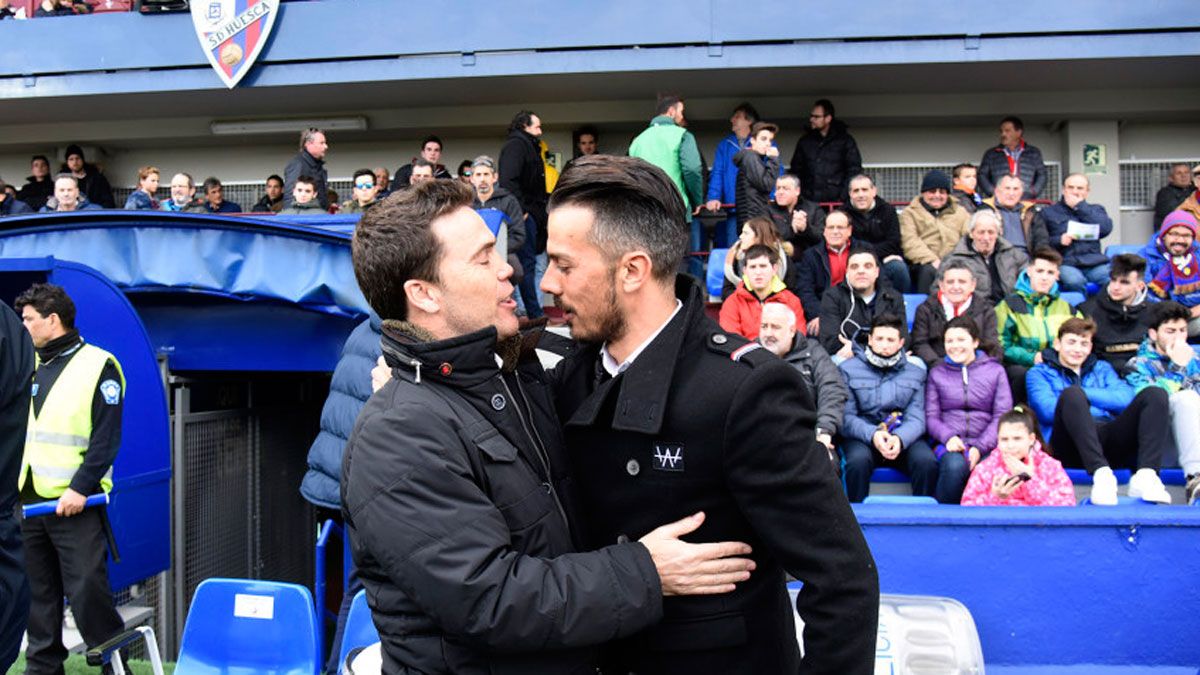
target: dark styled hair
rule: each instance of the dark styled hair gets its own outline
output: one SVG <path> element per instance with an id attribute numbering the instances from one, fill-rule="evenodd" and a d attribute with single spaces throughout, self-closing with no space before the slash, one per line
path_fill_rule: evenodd
<path id="1" fill-rule="evenodd" d="M 974 165 L 969 163 L 961 163 L 954 166 L 952 170 L 952 178 L 956 179 L 960 178 L 963 171 L 967 169 L 974 169 L 978 168 Z"/>
<path id="2" fill-rule="evenodd" d="M 468 169 L 473 171 L 474 167 L 472 160 L 468 159 L 464 159 L 458 166 L 456 170 L 456 176 L 460 178 L 463 177 L 463 173 L 464 169 Z"/>
<path id="3" fill-rule="evenodd" d="M 1094 335 L 1097 329 L 1096 323 L 1091 318 L 1083 318 L 1073 317 L 1063 322 L 1058 331 L 1057 336 L 1060 339 L 1067 335 L 1076 335 L 1084 337 L 1090 337 Z"/>
<path id="4" fill-rule="evenodd" d="M 667 113 L 669 109 L 682 102 L 682 97 L 676 94 L 659 94 L 656 104 L 655 115 L 663 115 Z"/>
<path id="5" fill-rule="evenodd" d="M 1017 405 L 1011 410 L 1003 414 L 999 419 L 997 425 L 997 430 L 1002 426 L 1006 424 L 1020 424 L 1029 432 L 1033 434 L 1045 453 L 1052 454 L 1051 449 L 1042 436 L 1039 424 L 1032 411 L 1026 405 Z"/>
<path id="6" fill-rule="evenodd" d="M 967 314 L 963 314 L 948 321 L 943 332 L 943 337 L 951 329 L 956 328 L 966 330 L 974 340 L 979 341 L 981 333 L 980 329 L 976 321 Z"/>
<path id="7" fill-rule="evenodd" d="M 1113 257 L 1111 262 L 1110 279 L 1115 279 L 1126 275 L 1132 272 L 1137 274 L 1139 277 L 1144 278 L 1147 267 L 1147 261 L 1139 255 L 1127 253 L 1123 253 Z"/>
<path id="8" fill-rule="evenodd" d="M 1019 117 L 1012 115 L 1004 117 L 999 124 L 1011 123 L 1016 131 L 1024 131 L 1024 126 L 1023 121 Z"/>
<path id="9" fill-rule="evenodd" d="M 747 263 L 753 259 L 764 257 L 767 258 L 769 264 L 773 266 L 779 264 L 779 255 L 777 250 L 769 246 L 760 243 L 749 247 L 745 253 L 743 261 Z"/>
<path id="10" fill-rule="evenodd" d="M 428 181 L 391 195 L 364 214 L 356 227 L 352 242 L 352 260 L 359 287 L 372 307 L 381 318 L 403 320 L 408 318 L 404 284 L 412 278 L 437 283 L 442 244 L 430 228 L 433 221 L 463 207 L 470 208 L 474 197 L 473 191 L 459 180 L 446 181 Z"/>
<path id="11" fill-rule="evenodd" d="M 769 131 L 774 135 L 778 135 L 779 131 L 778 125 L 768 122 L 755 122 L 751 128 L 751 138 L 755 137 L 764 130 Z"/>
<path id="12" fill-rule="evenodd" d="M 534 112 L 527 110 L 520 110 L 512 119 L 509 126 L 509 131 L 522 131 L 532 123 L 532 119 L 535 115 Z"/>
<path id="13" fill-rule="evenodd" d="M 205 195 L 210 189 L 218 187 L 223 187 L 222 183 L 218 178 L 214 176 L 210 176 L 204 180 L 202 185 Z"/>
<path id="14" fill-rule="evenodd" d="M 303 183 L 309 185 L 315 190 L 316 186 L 316 181 L 314 177 L 307 175 L 299 175 L 294 183 L 298 184 Z"/>
<path id="15" fill-rule="evenodd" d="M 357 178 L 360 176 L 368 176 L 372 178 L 373 183 L 375 179 L 375 175 L 373 169 L 365 168 L 360 168 L 355 171 L 352 175 L 352 183 L 357 183 Z"/>
<path id="16" fill-rule="evenodd" d="M 906 324 L 905 319 L 894 313 L 883 313 L 875 317 L 871 323 L 871 327 L 870 332 L 872 333 L 879 328 L 892 328 L 898 331 L 902 338 L 906 332 Z"/>
<path id="17" fill-rule="evenodd" d="M 420 145 L 420 149 L 423 150 L 426 145 L 431 142 L 435 142 L 438 146 L 440 151 L 445 146 L 439 136 L 431 134 L 423 138 Z"/>
<path id="18" fill-rule="evenodd" d="M 18 296 L 14 302 L 14 307 L 19 314 L 25 306 L 31 306 L 43 317 L 47 317 L 51 314 L 57 314 L 64 328 L 70 330 L 75 328 L 76 308 L 71 298 L 61 286 L 48 283 L 36 283 Z"/>
<path id="19" fill-rule="evenodd" d="M 589 135 L 598 142 L 599 138 L 599 131 L 595 126 L 588 124 L 577 128 L 572 131 L 572 146 L 573 152 L 578 152 L 578 145 L 582 136 Z"/>
<path id="20" fill-rule="evenodd" d="M 1164 301 L 1151 306 L 1149 310 L 1149 316 L 1148 327 L 1157 331 L 1163 323 L 1170 321 L 1178 320 L 1189 321 L 1191 316 L 1189 310 L 1179 303 L 1172 301 Z"/>
<path id="21" fill-rule="evenodd" d="M 1042 260 L 1052 263 L 1057 267 L 1061 267 L 1063 263 L 1063 256 L 1051 248 L 1043 246 L 1036 249 L 1031 256 L 1031 261 Z"/>
<path id="22" fill-rule="evenodd" d="M 276 174 L 273 174 L 267 177 L 266 182 L 268 183 L 273 180 L 274 180 L 280 183 L 281 187 L 285 184 L 285 182 L 282 177 Z M 189 182 L 191 180 L 189 175 Z M 186 173 L 182 175 L 187 175 Z"/>
<path id="23" fill-rule="evenodd" d="M 50 162 L 46 155 L 37 154 L 32 156 L 30 162 L 31 164 L 36 161 L 40 160 L 44 162 L 49 166 Z"/>
<path id="24" fill-rule="evenodd" d="M 854 256 L 863 254 L 870 255 L 873 259 L 878 267 L 881 265 L 880 258 L 874 248 L 869 245 L 860 242 L 852 244 L 847 256 L 847 262 Z"/>
<path id="25" fill-rule="evenodd" d="M 813 107 L 821 107 L 825 114 L 831 117 L 835 117 L 835 111 L 833 103 L 828 99 L 822 98 L 814 102 Z"/>
<path id="26" fill-rule="evenodd" d="M 638 158 L 603 155 L 592 155 L 575 159 L 561 175 L 548 204 L 549 211 L 566 206 L 577 206 L 590 210 L 594 218 L 588 240 L 600 249 L 610 264 L 615 264 L 622 254 L 637 250 L 644 251 L 651 259 L 653 277 L 660 282 L 669 282 L 674 279 L 677 269 L 687 250 L 688 230 L 685 207 L 678 189 L 662 169 Z"/>
<path id="27" fill-rule="evenodd" d="M 746 117 L 747 117 L 752 124 L 760 120 L 760 116 L 758 112 L 750 102 L 742 102 L 732 110 L 731 116 L 740 112 Z"/>

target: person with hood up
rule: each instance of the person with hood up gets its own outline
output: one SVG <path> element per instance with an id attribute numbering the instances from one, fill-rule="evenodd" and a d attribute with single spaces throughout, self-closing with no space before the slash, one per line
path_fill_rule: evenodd
<path id="1" fill-rule="evenodd" d="M 721 307 L 719 321 L 721 328 L 752 340 L 758 337 L 762 308 L 770 303 L 782 303 L 794 312 L 800 331 L 806 330 L 803 309 L 799 299 L 789 291 L 777 274 L 780 262 L 779 253 L 764 244 L 756 244 L 746 252 L 744 264 L 744 280 L 733 294 L 726 298 Z"/>
<path id="2" fill-rule="evenodd" d="M 970 316 L 958 316 L 947 323 L 943 334 L 946 356 L 929 370 L 925 391 L 925 411 L 927 432 L 936 445 L 934 451 L 939 467 L 935 496 L 941 504 L 959 504 L 970 473 L 995 445 L 998 420 L 1012 405 L 1010 390 L 1002 364 L 980 349 L 980 329 Z"/>

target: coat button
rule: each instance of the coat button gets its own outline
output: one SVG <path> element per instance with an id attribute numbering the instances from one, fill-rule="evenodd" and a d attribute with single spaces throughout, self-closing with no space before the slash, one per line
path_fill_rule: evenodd
<path id="1" fill-rule="evenodd" d="M 625 534 L 621 534 L 616 538 L 617 544 L 625 544 L 630 542 L 630 538 Z"/>
<path id="2" fill-rule="evenodd" d="M 721 334 L 717 334 L 712 336 L 712 342 L 717 345 L 722 345 L 726 344 L 728 340 L 727 336 Z"/>
<path id="3" fill-rule="evenodd" d="M 503 410 L 506 406 L 506 401 L 505 397 L 501 394 L 495 394 L 491 399 L 491 405 L 495 411 L 499 411 Z"/>
<path id="4" fill-rule="evenodd" d="M 626 469 L 627 473 L 631 476 L 635 476 L 639 474 L 640 470 L 640 465 L 636 459 L 629 459 L 626 465 Z"/>

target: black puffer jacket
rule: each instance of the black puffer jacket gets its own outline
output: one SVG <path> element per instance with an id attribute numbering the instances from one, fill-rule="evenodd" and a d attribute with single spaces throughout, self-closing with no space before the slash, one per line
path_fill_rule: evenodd
<path id="1" fill-rule="evenodd" d="M 1028 200 L 1036 199 L 1043 192 L 1047 179 L 1047 172 L 1041 150 L 1026 143 L 1017 163 L 1017 175 L 1022 179 L 1025 190 L 1021 199 Z M 993 196 L 996 185 L 1003 176 L 1011 173 L 1004 146 L 998 145 L 984 152 L 977 172 L 978 182 L 977 189 L 985 196 Z"/>
<path id="2" fill-rule="evenodd" d="M 115 208 L 115 202 L 110 183 L 95 165 L 88 163 L 83 163 L 84 177 L 78 180 L 80 194 L 86 197 L 88 201 L 100 208 Z M 60 168 L 61 173 L 72 173 L 64 163 Z M 52 197 L 54 181 L 51 179 L 49 191 Z"/>
<path id="3" fill-rule="evenodd" d="M 842 121 L 835 119 L 832 123 L 828 135 L 823 136 L 818 132 L 810 130 L 798 140 L 790 164 L 791 172 L 801 179 L 802 197 L 819 202 L 831 202 L 844 201 L 848 188 L 849 180 L 862 172 L 862 159 L 855 140 L 847 131 L 847 127 Z"/>
<path id="4" fill-rule="evenodd" d="M 815 202 L 801 198 L 792 210 L 780 206 L 773 201 L 768 204 L 768 214 L 776 226 L 776 230 L 784 240 L 790 242 L 793 247 L 792 259 L 797 262 L 801 260 L 805 252 L 811 247 L 822 243 L 825 220 L 825 211 Z M 798 233 L 793 231 L 792 224 L 793 214 L 797 210 L 805 213 L 807 217 L 807 224 L 804 230 Z"/>
<path id="5" fill-rule="evenodd" d="M 327 173 L 324 160 L 314 158 L 306 149 L 301 149 L 299 153 L 286 165 L 284 173 L 284 199 L 283 208 L 292 207 L 294 201 L 293 192 L 296 182 L 299 177 L 307 175 L 315 180 L 316 199 L 323 209 L 327 210 L 329 206 L 327 179 Z"/>
<path id="6" fill-rule="evenodd" d="M 884 314 L 893 314 L 903 319 L 906 315 L 903 295 L 886 283 L 884 275 L 880 275 L 875 296 L 870 306 L 853 292 L 845 281 L 826 290 L 823 295 L 820 321 L 819 342 L 830 355 L 836 354 L 843 346 L 837 336 L 842 335 L 853 342 L 856 354 L 866 345 L 871 324 L 875 317 Z M 907 347 L 909 341 L 906 328 L 903 335 Z"/>
<path id="7" fill-rule="evenodd" d="M 849 214 L 855 240 L 871 244 L 881 261 L 891 255 L 903 256 L 902 250 L 899 219 L 895 208 L 877 195 L 873 208 L 866 212 L 861 212 L 853 208 L 846 209 Z"/>
<path id="8" fill-rule="evenodd" d="M 593 553 L 579 554 L 581 540 L 559 434 L 542 369 L 531 346 L 522 351 L 518 366 L 502 370 L 496 365 L 496 334 L 493 328 L 442 341 L 420 342 L 415 330 L 386 321 L 382 348 L 394 378 L 368 401 L 347 444 L 342 467 L 341 501 L 354 557 L 383 646 L 383 673 L 591 673 L 597 661 L 594 646 L 625 636 L 657 622 L 662 614 L 661 587 L 648 551 L 638 542 L 607 546 Z"/>
<path id="9" fill-rule="evenodd" d="M 752 218 L 768 215 L 768 206 L 779 172 L 779 158 L 761 155 L 748 148 L 738 152 L 733 158 L 733 163 L 739 169 L 735 185 L 736 219 L 739 226 Z"/>
<path id="10" fill-rule="evenodd" d="M 545 166 L 542 160 L 539 145 L 539 139 L 522 130 L 514 130 L 509 133 L 499 157 L 499 186 L 516 196 L 527 216 L 534 221 L 533 234 L 537 234 L 536 251 L 540 253 L 545 250 L 548 195 L 546 191 Z"/>
<path id="11" fill-rule="evenodd" d="M 1142 341 L 1148 335 L 1149 323 L 1149 309 L 1152 305 L 1143 297 L 1138 299 L 1136 303 L 1128 306 L 1120 304 L 1110 298 L 1106 286 L 1078 307 L 1079 312 L 1095 321 L 1097 328 L 1093 338 L 1093 353 L 1108 362 L 1120 375 L 1125 376 L 1127 363 L 1135 356 Z"/>
<path id="12" fill-rule="evenodd" d="M 40 181 L 35 180 L 34 176 L 29 176 L 26 183 L 17 193 L 17 198 L 23 201 L 27 204 L 36 212 L 46 205 L 47 200 L 54 195 L 54 180 L 48 177 L 44 180 Z"/>

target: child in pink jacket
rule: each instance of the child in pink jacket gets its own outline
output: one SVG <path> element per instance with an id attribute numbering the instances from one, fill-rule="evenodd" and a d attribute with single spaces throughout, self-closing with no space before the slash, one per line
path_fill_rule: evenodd
<path id="1" fill-rule="evenodd" d="M 1020 405 L 1003 415 L 998 422 L 997 448 L 976 466 L 969 479 L 961 501 L 962 505 L 1071 506 L 1076 504 L 1073 485 L 1059 462 L 1043 450 L 1038 424 L 1030 412 Z"/>

